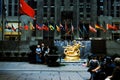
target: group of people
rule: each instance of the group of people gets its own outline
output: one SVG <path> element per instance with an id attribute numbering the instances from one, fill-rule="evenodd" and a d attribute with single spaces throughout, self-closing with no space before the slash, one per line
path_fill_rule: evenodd
<path id="1" fill-rule="evenodd" d="M 89 66 L 88 73 L 89 71 L 91 75 L 90 80 L 120 80 L 120 75 L 119 77 L 120 73 L 120 57 L 118 57 L 114 58 L 114 59 L 109 56 L 105 56 L 104 58 L 98 59 L 99 58 L 95 55 L 92 55 L 89 61 L 88 66 Z"/>
<path id="2" fill-rule="evenodd" d="M 44 42 L 43 44 L 42 42 L 41 45 L 38 44 L 35 51 L 37 52 L 35 52 L 36 54 L 36 63 L 41 63 L 46 64 L 47 62 L 47 58 L 48 54 L 50 51 L 50 50 L 49 46 L 45 46 Z"/>

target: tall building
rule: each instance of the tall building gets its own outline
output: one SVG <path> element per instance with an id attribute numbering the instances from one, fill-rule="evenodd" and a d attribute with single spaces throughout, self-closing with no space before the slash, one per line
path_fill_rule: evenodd
<path id="1" fill-rule="evenodd" d="M 96 20 L 97 15 L 96 10 L 98 10 L 94 7 L 96 7 L 96 0 L 88 1 L 90 0 L 25 0 L 30 6 L 36 10 L 36 17 L 37 21 L 35 22 L 40 23 L 53 24 L 53 25 L 55 24 L 60 25 L 60 23 L 63 24 L 64 27 L 66 22 L 67 22 L 68 27 L 71 28 L 70 26 L 71 26 L 70 24 L 72 23 L 74 27 L 76 33 L 74 34 L 78 35 L 74 38 L 76 38 L 80 36 L 78 32 L 79 32 L 77 28 L 79 24 L 81 24 L 82 21 L 82 24 L 88 24 L 92 22 L 92 24 L 94 24 Z M 5 4 L 7 9 L 6 16 L 7 21 L 19 21 L 18 5 L 17 7 L 18 3 L 19 5 L 18 1 L 14 0 L 5 0 Z M 41 39 L 45 38 L 49 36 L 52 38 L 57 39 L 57 35 L 55 36 L 53 36 L 55 32 L 41 32 L 37 30 L 36 31 L 36 36 L 41 36 Z M 86 25 L 87 30 L 88 32 L 88 25 Z M 62 37 L 58 38 L 59 39 Z M 82 35 L 81 37 L 83 37 Z M 92 14 L 94 15 L 91 15 Z"/>
<path id="2" fill-rule="evenodd" d="M 0 0 L 1 2 L 0 1 L 1 8 L 0 6 L 1 11 L 0 20 L 1 21 L 0 28 L 0 41 L 1 45 L 0 47 L 2 51 L 6 51 L 7 48 L 10 51 L 26 52 L 27 50 L 29 53 L 29 46 L 33 45 L 37 45 L 40 41 L 46 41 L 44 42 L 51 44 L 49 45 L 53 45 L 53 41 L 61 40 L 62 41 L 71 40 L 75 39 L 76 40 L 85 40 L 85 41 L 92 38 L 91 43 L 92 48 L 94 53 L 101 53 L 116 54 L 120 52 L 119 46 L 120 46 L 118 43 L 120 39 L 120 11 L 120 1 L 118 0 L 22 0 L 27 4 L 35 11 L 35 18 L 31 18 L 31 17 L 25 14 L 20 14 L 19 9 L 19 0 Z M 38 25 L 38 27 L 44 26 L 42 25 L 45 24 L 43 25 L 48 27 L 47 28 L 51 27 L 48 25 L 50 25 L 54 26 L 55 30 L 51 30 L 47 31 L 43 30 L 40 30 L 36 27 L 34 26 Z M 89 24 L 90 25 L 95 28 L 97 23 L 100 26 L 96 26 L 99 28 L 96 28 L 97 32 L 95 33 L 90 32 L 89 28 Z M 107 24 L 109 24 L 113 26 L 117 26 L 117 31 L 107 29 Z M 56 27 L 55 28 L 56 24 L 58 27 L 63 26 L 60 32 L 57 32 Z M 32 27 L 33 25 L 35 29 L 31 30 L 30 27 Z M 10 50 L 7 45 L 11 45 Z M 101 26 L 103 27 L 101 29 L 100 25 Z M 73 30 L 74 32 L 71 31 Z"/>
<path id="3" fill-rule="evenodd" d="M 61 23 L 64 27 L 67 23 L 68 28 L 71 29 L 71 23 L 74 27 L 75 36 L 70 34 L 70 38 L 73 37 L 73 39 L 77 39 L 80 37 L 84 37 L 89 34 L 89 37 L 101 37 L 105 34 L 104 33 L 102 34 L 99 30 L 98 32 L 98 36 L 97 36 L 94 34 L 89 33 L 89 24 L 90 24 L 94 27 L 97 22 L 99 22 L 99 24 L 103 24 L 104 26 L 102 27 L 106 28 L 105 24 L 109 23 L 110 24 L 114 24 L 118 26 L 120 26 L 120 22 L 119 18 L 120 14 L 120 2 L 117 0 L 108 0 L 110 1 L 104 0 L 25 0 L 25 2 L 33 8 L 36 12 L 35 16 L 36 20 L 34 21 L 31 20 L 35 26 L 35 24 L 34 22 L 41 24 L 47 24 L 45 25 L 52 24 L 53 26 L 58 25 L 59 27 Z M 4 0 L 5 5 L 4 6 L 6 9 L 5 13 L 2 15 L 6 15 L 5 16 L 6 21 L 13 23 L 11 22 L 17 22 L 20 20 L 20 16 L 21 16 L 19 13 L 19 5 L 18 7 L 19 1 L 17 0 Z M 45 39 L 49 37 L 50 38 L 54 39 L 58 39 L 65 38 L 65 31 L 62 35 L 62 33 L 58 33 L 54 31 L 48 31 L 50 32 L 35 30 L 37 31 L 31 32 L 31 37 L 33 36 L 32 33 L 34 33 L 34 37 L 35 36 L 39 39 Z M 78 31 L 78 26 L 82 26 L 84 25 L 88 33 L 88 34 L 85 33 L 83 29 L 84 28 L 80 28 L 84 33 L 84 35 L 81 35 L 79 29 Z M 31 19 L 27 17 L 23 17 L 25 18 L 21 20 L 23 21 L 24 19 L 24 23 L 28 24 L 26 23 Z M 24 38 L 27 36 L 22 35 L 21 40 L 25 40 L 28 38 Z M 67 35 L 68 37 L 69 40 L 69 35 Z M 27 35 L 27 33 L 25 34 Z"/>
<path id="4" fill-rule="evenodd" d="M 97 13 L 99 17 L 99 22 L 104 25 L 105 28 L 107 26 L 105 25 L 103 24 L 109 24 L 114 25 L 119 29 L 120 29 L 120 18 L 119 20 L 120 16 L 120 1 L 118 0 L 98 0 L 97 5 L 98 3 L 98 9 Z M 106 36 L 108 36 L 113 39 L 119 39 L 120 37 L 120 33 L 118 29 L 118 31 L 111 31 L 109 30 Z"/>

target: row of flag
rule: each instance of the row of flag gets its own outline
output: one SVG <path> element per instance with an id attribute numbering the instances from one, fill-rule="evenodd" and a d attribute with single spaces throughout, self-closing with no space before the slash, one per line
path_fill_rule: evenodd
<path id="1" fill-rule="evenodd" d="M 89 30 L 92 32 L 97 32 L 97 29 L 99 29 L 103 31 L 104 32 L 106 32 L 108 30 L 112 30 L 116 31 L 120 29 L 117 27 L 117 26 L 109 24 L 106 24 L 106 29 L 103 27 L 97 24 L 95 24 L 95 27 L 91 27 L 93 26 L 89 25 Z"/>
<path id="2" fill-rule="evenodd" d="M 29 25 L 25 25 L 23 26 L 17 27 L 12 24 L 10 26 L 7 22 L 5 28 L 6 29 L 13 29 L 11 30 L 16 31 L 17 28 L 27 30 L 34 30 L 36 28 L 38 30 L 51 31 L 49 30 L 54 31 L 55 30 L 59 32 L 62 30 L 65 30 L 62 24 L 59 25 L 61 26 L 56 25 L 54 26 L 50 24 L 47 25 L 43 24 L 37 24 L 36 23 L 35 28 L 31 22 L 30 21 Z M 70 31 L 73 31 L 73 24 L 72 26 L 72 30 Z"/>
<path id="3" fill-rule="evenodd" d="M 26 30 L 30 30 L 28 29 L 33 30 L 34 30 L 36 26 L 37 31 L 38 30 L 40 30 L 51 31 L 49 30 L 54 31 L 55 30 L 59 32 L 61 31 L 70 32 L 74 33 L 74 27 L 71 23 L 71 27 L 68 28 L 67 24 L 64 25 L 64 27 L 61 23 L 58 27 L 58 25 L 54 25 L 54 26 L 50 24 L 47 25 L 43 24 L 36 24 L 35 27 L 34 27 L 32 23 L 30 22 L 29 26 L 27 25 L 22 26 L 24 27 L 19 27 L 19 29 L 25 28 L 23 29 Z M 103 27 L 96 24 L 95 23 L 95 27 L 91 27 L 93 26 L 89 25 L 89 32 L 91 32 L 96 33 L 98 29 L 104 31 L 102 32 L 106 32 L 108 30 L 112 30 L 117 31 L 118 29 L 118 27 L 114 25 L 108 24 L 106 24 L 106 29 Z M 84 25 L 79 27 L 78 26 L 78 30 L 81 32 L 85 31 L 83 32 L 88 33 L 87 27 Z M 7 23 L 5 28 L 8 29 L 13 29 L 13 31 L 16 31 L 16 29 L 12 23 L 11 27 L 10 25 L 7 24 L 9 23 Z M 82 31 L 81 29 L 82 27 Z"/>

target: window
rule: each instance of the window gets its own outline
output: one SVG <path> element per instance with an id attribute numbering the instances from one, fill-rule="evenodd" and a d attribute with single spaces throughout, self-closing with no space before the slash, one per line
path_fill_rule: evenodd
<path id="1" fill-rule="evenodd" d="M 43 9 L 45 13 L 46 11 L 47 13 L 47 7 L 46 7 Z"/>
<path id="2" fill-rule="evenodd" d="M 79 0 L 79 2 L 83 3 L 85 1 L 83 0 Z"/>
<path id="3" fill-rule="evenodd" d="M 83 8 L 79 8 L 79 11 L 82 12 L 83 12 Z"/>
<path id="4" fill-rule="evenodd" d="M 90 16 L 90 14 L 87 14 L 88 19 Z"/>
<path id="5" fill-rule="evenodd" d="M 119 10 L 120 8 L 120 6 L 116 6 L 116 9 Z"/>
<path id="6" fill-rule="evenodd" d="M 73 0 L 70 0 L 70 6 L 73 6 Z"/>
<path id="7" fill-rule="evenodd" d="M 42 10 L 44 10 L 44 17 L 47 17 L 47 8 L 46 7 Z"/>
<path id="8" fill-rule="evenodd" d="M 29 0 L 27 3 L 28 5 L 34 9 L 36 8 L 37 2 L 33 0 Z"/>
<path id="9" fill-rule="evenodd" d="M 80 14 L 80 17 L 84 17 L 84 15 L 82 14 Z"/>
<path id="10" fill-rule="evenodd" d="M 87 3 L 86 8 L 90 8 L 90 4 L 88 4 Z"/>
<path id="11" fill-rule="evenodd" d="M 90 3 L 90 0 L 87 0 L 88 3 Z"/>
<path id="12" fill-rule="evenodd" d="M 116 16 L 119 17 L 120 17 L 120 12 L 118 11 L 116 11 Z"/>
<path id="13" fill-rule="evenodd" d="M 14 11 L 14 16 L 17 16 L 18 14 L 18 6 L 16 5 L 13 7 L 15 8 Z"/>
<path id="14" fill-rule="evenodd" d="M 118 40 L 119 39 L 120 41 L 120 33 L 112 33 L 112 39 L 114 40 Z"/>
<path id="15" fill-rule="evenodd" d="M 9 4 L 13 3 L 12 2 L 12 0 L 9 0 Z"/>
<path id="16" fill-rule="evenodd" d="M 92 10 L 90 8 L 86 8 L 86 12 L 90 12 Z"/>
<path id="17" fill-rule="evenodd" d="M 55 6 L 54 2 L 55 4 L 55 0 L 51 0 L 51 1 L 50 5 L 53 6 Z"/>
<path id="18" fill-rule="evenodd" d="M 8 16 L 12 16 L 12 5 L 9 5 L 8 10 L 9 8 Z"/>
<path id="19" fill-rule="evenodd" d="M 64 6 L 64 0 L 61 0 L 61 6 Z"/>
<path id="20" fill-rule="evenodd" d="M 51 8 L 51 17 L 54 17 L 55 15 L 55 9 L 53 8 Z"/>
<path id="21" fill-rule="evenodd" d="M 80 4 L 80 8 L 83 8 L 85 6 L 81 5 Z"/>
<path id="22" fill-rule="evenodd" d="M 9 0 L 8 6 L 8 10 L 6 11 L 8 11 L 7 15 L 10 16 L 18 16 L 18 0 L 14 0 L 14 2 L 11 1 L 13 0 Z M 14 12 L 13 14 L 13 10 L 14 8 Z M 14 5 L 11 4 L 14 3 Z"/>
<path id="23" fill-rule="evenodd" d="M 49 5 L 47 4 L 48 0 L 43 0 L 44 2 L 44 6 L 45 6 Z"/>
<path id="24" fill-rule="evenodd" d="M 114 17 L 114 13 L 111 13 L 111 16 Z"/>
<path id="25" fill-rule="evenodd" d="M 103 3 L 104 2 L 100 2 L 99 6 L 100 4 L 102 7 Z"/>
<path id="26" fill-rule="evenodd" d="M 17 3 L 18 5 L 18 0 L 14 0 L 16 5 Z"/>
<path id="27" fill-rule="evenodd" d="M 44 17 L 47 17 L 47 12 L 44 12 Z"/>

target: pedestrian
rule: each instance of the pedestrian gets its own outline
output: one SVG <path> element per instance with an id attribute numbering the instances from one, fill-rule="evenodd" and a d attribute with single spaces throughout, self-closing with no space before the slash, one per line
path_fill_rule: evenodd
<path id="1" fill-rule="evenodd" d="M 120 58 L 118 57 L 114 59 L 115 64 L 116 66 L 111 76 L 109 76 L 104 80 L 120 80 Z"/>
<path id="2" fill-rule="evenodd" d="M 89 62 L 89 66 L 88 73 L 89 71 L 91 75 L 90 80 L 97 80 L 97 74 L 100 68 L 100 65 L 98 59 L 97 61 L 97 56 L 96 55 L 92 55 L 92 57 Z"/>
<path id="3" fill-rule="evenodd" d="M 37 63 L 41 63 L 42 62 L 41 57 L 42 56 L 41 51 L 40 45 L 37 45 L 36 52 L 36 61 Z"/>
<path id="4" fill-rule="evenodd" d="M 48 56 L 50 52 L 50 48 L 51 47 L 47 46 L 44 54 L 45 60 L 45 64 L 49 63 L 48 62 Z"/>
<path id="5" fill-rule="evenodd" d="M 42 41 L 41 46 L 41 57 L 42 63 L 45 63 L 45 55 L 44 57 L 46 49 L 46 48 L 44 43 Z"/>
<path id="6" fill-rule="evenodd" d="M 101 61 L 100 67 L 100 71 L 98 75 L 99 79 L 100 80 L 106 80 L 104 79 L 108 76 L 111 76 L 115 67 L 115 65 L 111 57 L 110 56 L 106 56 L 103 61 Z"/>

